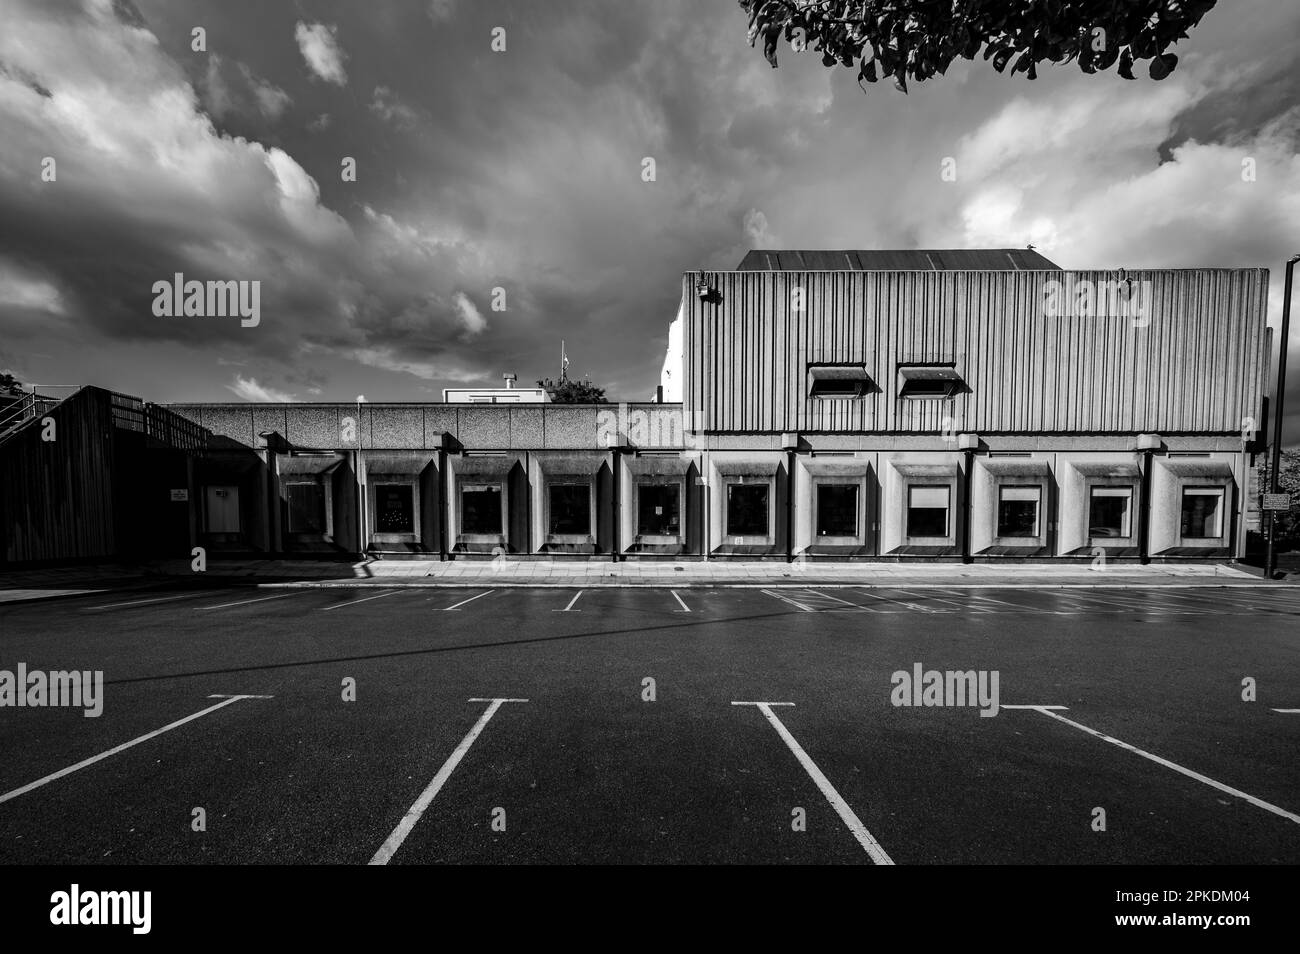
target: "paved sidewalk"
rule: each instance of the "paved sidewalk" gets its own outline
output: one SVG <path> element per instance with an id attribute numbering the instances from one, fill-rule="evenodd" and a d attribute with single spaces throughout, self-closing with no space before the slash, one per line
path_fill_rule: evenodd
<path id="1" fill-rule="evenodd" d="M 156 585 L 158 581 L 157 574 L 140 567 L 114 565 L 85 565 L 15 571 L 0 573 L 0 604 L 100 592 L 115 592 Z"/>
<path id="2" fill-rule="evenodd" d="M 813 563 L 702 561 L 664 562 L 499 560 L 329 562 L 297 560 L 266 560 L 210 561 L 205 574 L 194 573 L 185 559 L 138 566 L 76 566 L 0 573 L 0 603 L 201 582 L 219 585 L 242 583 L 275 586 L 561 586 L 576 587 L 665 586 L 684 588 L 721 585 L 760 586 L 878 586 L 908 587 L 985 586 L 1047 587 L 1064 586 L 1145 586 L 1271 585 L 1247 569 L 1228 565 L 1115 564 L 1095 569 L 1088 564 L 1053 564 Z"/>
<path id="3" fill-rule="evenodd" d="M 1264 584 L 1258 577 L 1241 568 L 1225 565 L 1113 565 L 1095 570 L 1088 564 L 1017 564 L 829 563 L 765 561 L 629 561 L 617 563 L 597 561 L 494 560 L 418 561 L 370 561 L 355 563 L 320 563 L 304 561 L 242 561 L 238 563 L 209 562 L 206 576 L 239 578 L 266 583 L 314 585 L 537 586 L 669 586 L 680 587 L 726 585 L 795 586 L 810 585 L 898 586 L 1007 585 L 1147 585 Z M 158 568 L 177 577 L 194 576 L 186 562 L 178 561 Z"/>

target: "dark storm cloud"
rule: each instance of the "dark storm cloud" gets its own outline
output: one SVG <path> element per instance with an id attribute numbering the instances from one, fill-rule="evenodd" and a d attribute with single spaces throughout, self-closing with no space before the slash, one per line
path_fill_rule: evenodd
<path id="1" fill-rule="evenodd" d="M 1066 267 L 1276 263 L 1281 257 L 1300 185 L 1286 107 L 1294 100 L 1287 32 L 1297 15 L 1250 0 L 1229 20 L 1216 11 L 1199 31 L 1173 78 L 1160 86 L 1052 70 L 1034 85 L 961 64 L 906 98 L 883 86 L 861 94 L 848 71 L 824 71 L 813 57 L 785 56 L 775 72 L 744 42 L 744 15 L 731 0 L 508 2 L 504 0 L 270 4 L 257 0 L 140 0 L 138 11 L 123 0 L 21 0 L 0 45 L 0 318 L 9 354 L 61 353 L 68 374 L 86 376 L 98 370 L 65 343 L 113 354 L 111 383 L 154 399 L 217 399 L 227 392 L 400 398 L 516 370 L 523 381 L 557 373 L 561 338 L 574 362 L 617 397 L 643 398 L 654 388 L 683 270 L 733 267 L 751 244 L 859 247 L 1035 244 Z M 150 288 L 178 270 L 193 278 L 261 279 L 264 317 L 257 329 L 152 316 Z M 1230 185 L 1245 151 L 1260 161 L 1257 189 Z M 40 158 L 58 156 L 59 182 L 39 182 Z M 939 161 L 957 158 L 958 182 L 940 183 Z M 1251 50 L 1251 70 L 1225 69 L 1238 49 Z M 341 179 L 341 158 L 356 159 L 356 182 Z M 506 29 L 506 52 L 490 50 L 493 28 Z M 207 51 L 191 50 L 191 30 L 205 28 Z M 656 160 L 656 182 L 640 180 L 645 156 Z M 492 311 L 493 288 L 505 288 L 508 309 Z M 1238 114 L 1230 128 L 1214 125 L 1220 111 Z M 334 63 L 312 44 L 334 45 Z"/>

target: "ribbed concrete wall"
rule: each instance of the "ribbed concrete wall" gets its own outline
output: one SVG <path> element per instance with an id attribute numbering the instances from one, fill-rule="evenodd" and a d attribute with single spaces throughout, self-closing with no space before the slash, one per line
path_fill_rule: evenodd
<path id="1" fill-rule="evenodd" d="M 1128 271 L 1126 278 L 1149 290 L 1143 314 L 1057 317 L 1047 313 L 1048 281 L 1059 281 L 1077 289 L 1081 282 L 1115 283 L 1118 272 L 1003 271 L 891 272 L 698 272 L 684 275 L 686 382 L 684 407 L 689 419 L 714 432 L 927 432 L 1032 433 L 1241 432 L 1243 417 L 1260 418 L 1261 382 L 1266 362 L 1265 315 L 1268 273 L 1264 268 Z M 948 401 L 899 399 L 899 363 L 952 363 L 971 390 Z M 860 399 L 827 400 L 808 397 L 807 367 L 811 363 L 862 363 L 878 389 Z M 702 299 L 696 286 L 703 279 L 715 292 L 714 301 Z"/>

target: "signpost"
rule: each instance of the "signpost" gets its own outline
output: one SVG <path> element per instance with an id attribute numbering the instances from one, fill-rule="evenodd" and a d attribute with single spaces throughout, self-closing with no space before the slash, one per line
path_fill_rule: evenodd
<path id="1" fill-rule="evenodd" d="M 1269 412 L 1274 418 L 1274 433 L 1271 451 L 1270 481 L 1272 494 L 1266 496 L 1278 495 L 1280 488 L 1281 447 L 1284 415 L 1283 410 L 1286 368 L 1290 337 L 1289 332 L 1294 266 L 1300 258 L 1300 252 L 1286 262 L 1281 326 L 1279 331 L 1277 384 L 1274 396 L 1278 407 L 1270 407 Z M 1275 551 L 1276 514 L 1270 511 L 1267 540 L 1265 579 L 1273 579 L 1276 564 Z"/>
<path id="2" fill-rule="evenodd" d="M 1283 493 L 1267 493 L 1262 495 L 1262 500 L 1261 509 L 1265 511 L 1279 511 L 1286 512 L 1291 509 L 1291 499 L 1289 494 Z"/>

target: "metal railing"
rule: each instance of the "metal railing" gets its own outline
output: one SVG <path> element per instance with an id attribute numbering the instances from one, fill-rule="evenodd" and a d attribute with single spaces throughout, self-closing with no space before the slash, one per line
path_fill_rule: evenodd
<path id="1" fill-rule="evenodd" d="M 144 434 L 152 445 L 170 447 L 193 453 L 205 450 L 212 436 L 208 429 L 159 405 L 148 403 L 132 395 L 95 388 L 101 401 L 106 395 L 109 404 L 113 426 L 120 430 Z M 0 443 L 5 442 L 29 423 L 42 417 L 51 409 L 81 390 L 82 386 L 42 386 L 18 397 L 11 405 L 0 407 Z M 66 392 L 59 395 L 48 392 Z"/>
<path id="2" fill-rule="evenodd" d="M 16 398 L 13 403 L 0 407 L 0 442 L 4 442 L 30 422 L 43 416 L 51 409 L 78 391 L 82 386 L 34 385 L 32 390 Z"/>

